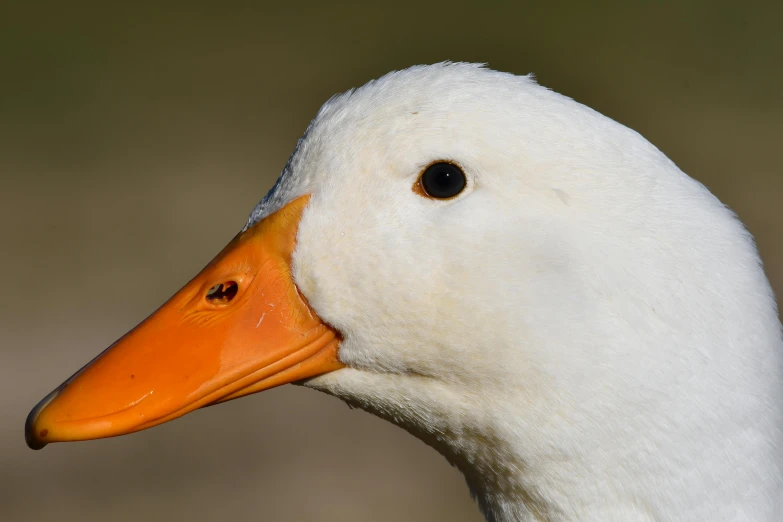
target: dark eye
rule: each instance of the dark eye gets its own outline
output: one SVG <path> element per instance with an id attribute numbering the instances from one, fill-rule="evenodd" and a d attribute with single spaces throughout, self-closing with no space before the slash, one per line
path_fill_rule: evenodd
<path id="1" fill-rule="evenodd" d="M 422 173 L 419 182 L 421 188 L 425 195 L 438 199 L 446 199 L 454 197 L 463 191 L 467 183 L 465 175 L 459 167 L 451 163 L 445 162 L 439 162 L 431 165 Z"/>

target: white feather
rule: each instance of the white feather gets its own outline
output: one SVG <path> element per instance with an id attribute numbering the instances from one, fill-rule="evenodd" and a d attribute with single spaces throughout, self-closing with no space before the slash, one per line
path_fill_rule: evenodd
<path id="1" fill-rule="evenodd" d="M 293 270 L 296 282 L 317 313 L 344 335 L 339 356 L 349 367 L 306 383 L 398 424 L 436 448 L 463 472 L 489 521 L 783 520 L 783 342 L 774 298 L 752 240 L 734 214 L 636 132 L 527 78 L 496 72 L 475 65 L 446 63 L 398 71 L 327 102 L 302 138 L 276 186 L 251 214 L 250 225 L 303 193 L 313 195 L 299 227 Z M 411 191 L 424 166 L 441 159 L 457 162 L 468 175 L 468 189 L 454 201 L 433 201 Z"/>

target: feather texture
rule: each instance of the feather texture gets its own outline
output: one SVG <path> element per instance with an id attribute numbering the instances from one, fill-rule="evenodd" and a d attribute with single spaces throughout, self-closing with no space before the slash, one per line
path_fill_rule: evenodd
<path id="1" fill-rule="evenodd" d="M 349 367 L 305 383 L 398 424 L 437 449 L 462 471 L 489 521 L 783 520 L 783 343 L 775 301 L 751 236 L 731 211 L 639 134 L 572 100 L 538 85 L 531 76 L 514 76 L 471 64 L 444 63 L 398 71 L 328 101 L 308 128 L 275 187 L 250 214 L 249 226 L 303 193 L 313 195 L 299 228 L 292 270 L 299 288 L 319 315 L 343 333 L 340 357 Z M 410 190 L 424 167 L 440 159 L 460 164 L 469 179 L 467 189 L 454 200 L 432 201 Z"/>

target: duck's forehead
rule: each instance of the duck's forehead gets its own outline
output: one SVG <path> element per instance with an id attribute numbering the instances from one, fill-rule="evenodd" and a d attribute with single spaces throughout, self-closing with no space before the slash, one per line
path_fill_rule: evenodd
<path id="1" fill-rule="evenodd" d="M 328 176 L 345 169 L 352 163 L 385 161 L 387 156 L 393 155 L 395 162 L 404 170 L 432 160 L 451 155 L 453 150 L 466 150 L 465 140 L 481 139 L 481 134 L 496 132 L 500 126 L 491 123 L 508 117 L 509 96 L 524 95 L 546 90 L 536 85 L 532 78 L 493 71 L 476 64 L 443 64 L 419 66 L 389 74 L 360 88 L 334 97 L 324 104 L 300 140 L 272 190 L 255 207 L 247 223 L 247 228 L 299 196 L 313 192 Z"/>

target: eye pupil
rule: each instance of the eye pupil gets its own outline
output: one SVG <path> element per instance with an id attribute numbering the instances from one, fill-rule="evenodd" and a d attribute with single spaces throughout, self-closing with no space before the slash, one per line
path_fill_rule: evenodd
<path id="1" fill-rule="evenodd" d="M 464 172 L 457 166 L 451 163 L 444 162 L 440 162 L 431 165 L 425 170 L 420 179 L 421 187 L 428 196 L 439 199 L 446 199 L 454 197 L 463 191 L 467 183 Z"/>

